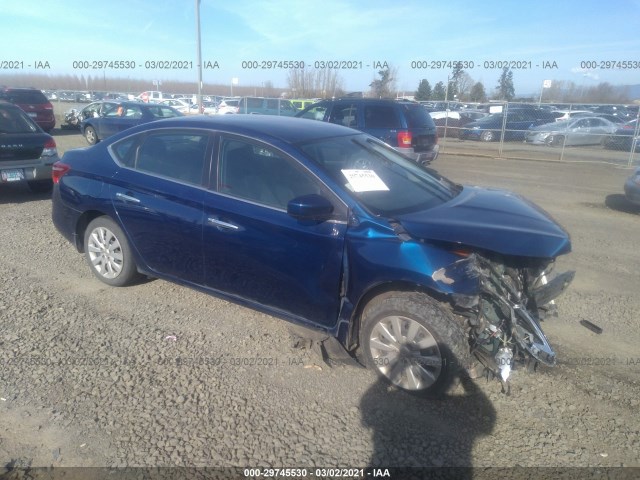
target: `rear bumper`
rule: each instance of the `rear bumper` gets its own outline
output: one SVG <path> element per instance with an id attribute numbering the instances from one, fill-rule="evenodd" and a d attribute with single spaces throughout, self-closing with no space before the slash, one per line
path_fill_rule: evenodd
<path id="1" fill-rule="evenodd" d="M 432 149 L 428 151 L 424 152 L 415 152 L 413 148 L 406 148 L 394 147 L 397 151 L 401 153 L 410 158 L 416 162 L 424 165 L 428 164 L 435 160 L 438 156 L 439 152 L 439 145 L 434 145 Z"/>
<path id="2" fill-rule="evenodd" d="M 37 164 L 28 164 L 26 165 L 15 162 L 0 163 L 0 171 L 13 170 L 22 170 L 24 178 L 22 181 L 26 181 L 47 180 L 52 178 L 52 164 L 59 159 L 55 156 L 55 161 Z M 5 182 L 0 174 L 0 183 L 15 183 L 13 182 Z"/>

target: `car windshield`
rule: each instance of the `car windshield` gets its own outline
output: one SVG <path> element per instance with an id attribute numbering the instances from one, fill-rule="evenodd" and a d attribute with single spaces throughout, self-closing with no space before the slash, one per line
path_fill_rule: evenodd
<path id="1" fill-rule="evenodd" d="M 0 107 L 0 134 L 25 133 L 30 133 L 37 132 L 38 128 L 22 111 L 17 108 L 6 108 Z"/>
<path id="2" fill-rule="evenodd" d="M 460 187 L 430 170 L 419 166 L 383 143 L 366 135 L 359 135 L 327 139 L 301 144 L 300 149 L 327 172 L 336 182 L 344 186 L 345 190 L 374 214 L 388 217 L 410 212 L 429 209 L 447 202 L 459 193 Z"/>

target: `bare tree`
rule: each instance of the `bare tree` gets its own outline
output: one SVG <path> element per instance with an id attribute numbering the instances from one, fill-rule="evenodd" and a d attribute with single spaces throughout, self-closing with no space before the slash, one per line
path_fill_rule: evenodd
<path id="1" fill-rule="evenodd" d="M 298 69 L 290 70 L 288 74 L 288 85 L 290 90 L 294 96 L 302 98 L 309 98 L 326 97 L 340 95 L 343 91 L 343 83 L 341 78 L 338 73 L 338 70 L 326 68 L 324 69 Z"/>

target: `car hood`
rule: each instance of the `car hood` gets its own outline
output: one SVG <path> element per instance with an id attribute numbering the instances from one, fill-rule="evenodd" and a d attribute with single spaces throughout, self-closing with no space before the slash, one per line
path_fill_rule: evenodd
<path id="1" fill-rule="evenodd" d="M 507 191 L 465 186 L 458 196 L 447 202 L 429 210 L 396 216 L 395 218 L 411 236 L 425 240 L 450 242 L 508 255 L 544 258 L 552 258 L 570 251 L 571 245 L 568 233 L 543 210 L 527 200 L 513 193 Z"/>

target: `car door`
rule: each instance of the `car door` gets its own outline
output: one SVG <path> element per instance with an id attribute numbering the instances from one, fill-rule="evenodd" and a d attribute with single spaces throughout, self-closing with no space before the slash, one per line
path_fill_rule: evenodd
<path id="1" fill-rule="evenodd" d="M 204 206 L 205 216 L 203 238 L 206 286 L 252 303 L 256 307 L 326 326 L 335 324 L 340 304 L 340 285 L 346 224 L 346 207 L 313 175 L 294 159 L 273 146 L 223 134 L 219 140 L 216 188 L 205 195 Z M 319 222 L 301 222 L 286 213 L 288 200 L 307 194 L 319 194 L 334 203 L 334 213 L 330 219 Z"/>
<path id="2" fill-rule="evenodd" d="M 211 151 L 208 132 L 177 129 L 130 137 L 112 145 L 111 151 L 121 167 L 111 180 L 110 197 L 119 220 L 143 263 L 151 272 L 183 281 L 199 284 L 203 283 L 202 243 L 203 201 L 205 191 L 203 180 L 209 174 Z"/>
<path id="3" fill-rule="evenodd" d="M 605 137 L 613 131 L 605 120 L 597 118 L 590 118 L 589 122 L 590 144 L 597 144 L 602 143 Z"/>
<path id="4" fill-rule="evenodd" d="M 591 133 L 589 127 L 589 119 L 584 119 L 584 118 L 576 121 L 571 127 L 571 131 L 566 143 L 568 145 L 582 145 L 589 144 L 591 140 Z"/>

